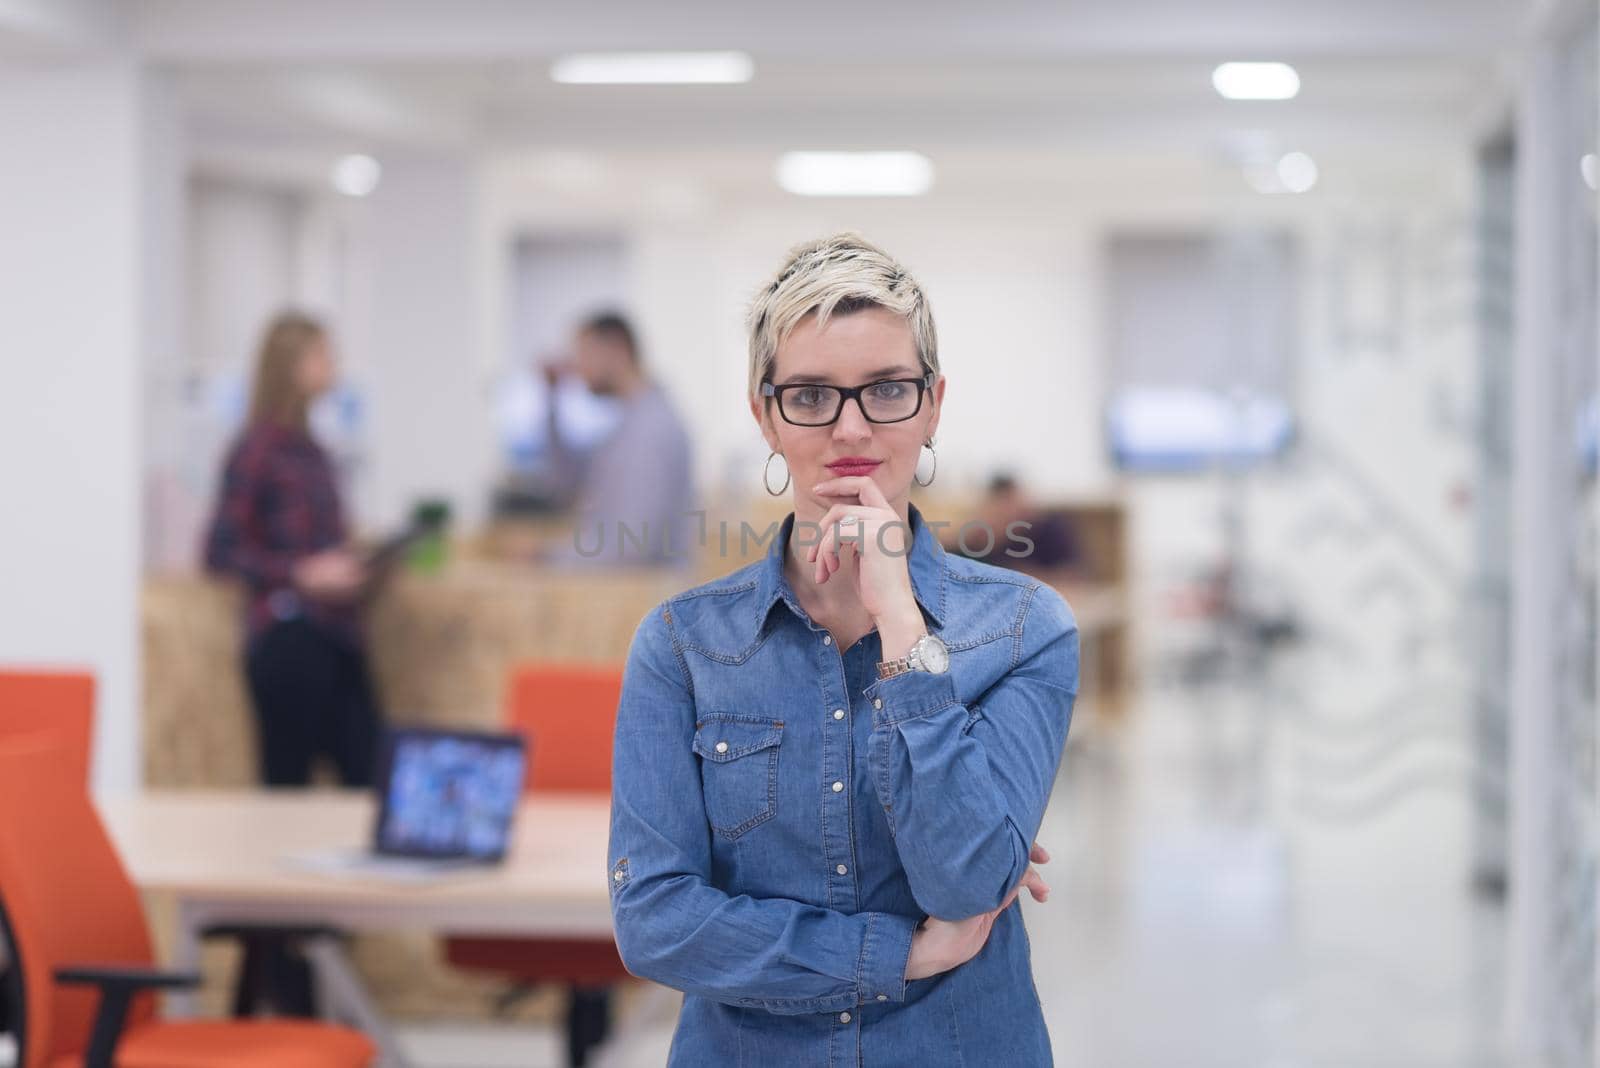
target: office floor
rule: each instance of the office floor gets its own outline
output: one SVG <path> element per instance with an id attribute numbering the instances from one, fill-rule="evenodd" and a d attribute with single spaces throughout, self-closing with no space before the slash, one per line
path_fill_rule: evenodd
<path id="1" fill-rule="evenodd" d="M 1060 1065 L 1105 1068 L 1170 1065 L 1281 1068 L 1482 1068 L 1503 1063 L 1494 1054 L 1500 994 L 1503 910 L 1476 900 L 1468 890 L 1469 827 L 1465 780 L 1433 780 L 1401 770 L 1386 782 L 1364 782 L 1353 795 L 1309 787 L 1315 765 L 1338 757 L 1291 726 L 1290 709 L 1261 691 L 1232 695 L 1227 690 L 1152 696 L 1126 734 L 1072 754 L 1041 838 L 1067 855 L 1054 875 L 1063 893 L 1029 911 L 1037 979 Z"/>
<path id="2" fill-rule="evenodd" d="M 1037 981 L 1061 1068 L 1490 1068 L 1506 1063 L 1495 1054 L 1501 990 L 1503 910 L 1475 900 L 1468 889 L 1469 826 L 1465 779 L 1407 774 L 1342 794 L 1317 787 L 1319 770 L 1345 757 L 1296 727 L 1295 710 L 1269 685 L 1214 684 L 1198 688 L 1152 689 L 1121 728 L 1084 733 L 1073 746 L 1040 838 L 1057 858 L 1045 870 L 1055 892 L 1047 904 L 1026 903 Z M 488 1068 L 561 1064 L 554 1034 L 430 1026 L 406 1031 L 407 1042 L 424 1068 Z M 670 1002 L 667 1016 L 608 1066 L 661 1065 L 670 1041 Z M 1435 733 L 1433 757 L 1464 752 L 1464 738 Z M 1289 667 L 1305 686 L 1319 671 L 1313 663 Z M 1443 707 L 1435 718 L 1449 725 L 1455 713 Z"/>
<path id="3" fill-rule="evenodd" d="M 1076 738 L 1040 837 L 1056 858 L 1045 870 L 1054 892 L 1046 905 L 1025 902 L 1039 988 L 1061 1068 L 1496 1068 L 1506 1064 L 1496 1053 L 1502 976 L 1503 909 L 1477 900 L 1468 892 L 1469 823 L 1464 780 L 1416 775 L 1343 797 L 1317 786 L 1319 769 L 1337 764 L 1340 754 L 1298 728 L 1294 705 L 1270 685 L 1148 689 L 1140 706 L 1116 729 L 1086 730 Z M 429 1024 L 404 1029 L 404 1041 L 421 1068 L 537 1068 L 562 1064 L 559 1040 L 551 1030 Z M 675 995 L 660 990 L 663 1000 L 642 1008 L 650 1022 L 603 1067 L 659 1066 L 666 1060 Z M 1435 751 L 1461 753 L 1463 740 L 1445 731 L 1434 734 Z M 1318 669 L 1292 665 L 1304 684 Z M 1447 707 L 1433 712 L 1446 725 L 1456 718 Z M 0 1066 L 13 1062 L 0 1038 Z"/>
<path id="4" fill-rule="evenodd" d="M 1044 870 L 1054 894 L 1045 905 L 1024 900 L 1038 986 L 1061 1068 L 1506 1068 L 1498 1053 L 1504 964 L 1504 907 L 1477 899 L 1469 890 L 1470 819 L 1466 705 L 1437 664 L 1428 670 L 1444 684 L 1418 690 L 1415 666 L 1356 673 L 1325 649 L 1278 655 L 1266 667 L 1164 684 L 1159 670 L 1121 723 L 1079 720 L 1040 838 L 1056 858 Z M 418 1068 L 539 1068 L 563 1063 L 558 1036 L 550 1028 L 416 1023 L 401 1030 Z M 631 1040 L 608 1051 L 599 1068 L 658 1066 L 666 1061 L 677 994 L 642 984 L 627 993 L 621 1012 L 636 1024 Z M 14 1052 L 0 1035 L 0 1068 L 14 1062 Z"/>

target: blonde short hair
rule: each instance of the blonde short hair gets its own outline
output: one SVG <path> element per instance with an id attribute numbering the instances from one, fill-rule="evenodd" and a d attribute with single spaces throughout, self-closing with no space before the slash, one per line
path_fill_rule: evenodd
<path id="1" fill-rule="evenodd" d="M 778 349 L 798 323 L 815 311 L 822 326 L 832 314 L 846 314 L 873 306 L 882 307 L 904 318 L 910 326 L 923 370 L 939 373 L 936 335 L 931 306 L 919 283 L 893 257 L 854 232 L 844 232 L 793 247 L 773 280 L 757 292 L 746 319 L 749 342 L 749 395 L 757 397 L 762 383 L 772 374 Z"/>

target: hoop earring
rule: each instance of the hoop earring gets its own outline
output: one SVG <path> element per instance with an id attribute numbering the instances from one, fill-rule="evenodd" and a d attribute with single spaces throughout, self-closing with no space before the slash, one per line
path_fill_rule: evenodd
<path id="1" fill-rule="evenodd" d="M 763 468 L 763 481 L 764 487 L 769 494 L 774 497 L 782 495 L 789 487 L 792 476 L 788 469 L 785 460 L 785 479 L 783 485 L 774 491 L 770 484 L 770 463 L 773 458 L 782 455 L 772 451 L 769 455 Z"/>
<path id="2" fill-rule="evenodd" d="M 932 437 L 924 445 L 928 450 L 933 459 L 933 468 L 926 481 L 917 478 L 914 472 L 914 480 L 918 486 L 925 487 L 932 484 L 936 476 L 937 466 L 937 456 Z"/>

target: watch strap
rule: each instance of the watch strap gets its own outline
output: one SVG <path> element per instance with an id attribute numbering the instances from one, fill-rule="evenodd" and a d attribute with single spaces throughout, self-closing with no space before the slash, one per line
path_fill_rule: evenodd
<path id="1" fill-rule="evenodd" d="M 877 665 L 879 680 L 887 679 L 912 670 L 910 656 L 906 656 L 886 661 L 880 661 Z"/>
<path id="2" fill-rule="evenodd" d="M 878 676 L 879 680 L 890 678 L 910 671 L 921 669 L 921 664 L 917 656 L 917 650 L 927 635 L 923 635 L 917 639 L 905 656 L 878 662 Z"/>

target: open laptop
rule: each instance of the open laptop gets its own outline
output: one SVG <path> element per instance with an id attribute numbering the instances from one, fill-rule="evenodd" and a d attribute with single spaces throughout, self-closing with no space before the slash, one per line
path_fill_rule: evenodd
<path id="1" fill-rule="evenodd" d="M 327 874 L 384 877 L 400 880 L 426 880 L 450 872 L 491 866 L 505 860 L 527 769 L 526 742 L 521 734 L 414 728 L 388 730 L 384 737 L 377 777 L 378 807 L 369 850 L 327 851 L 288 858 L 297 866 Z"/>

